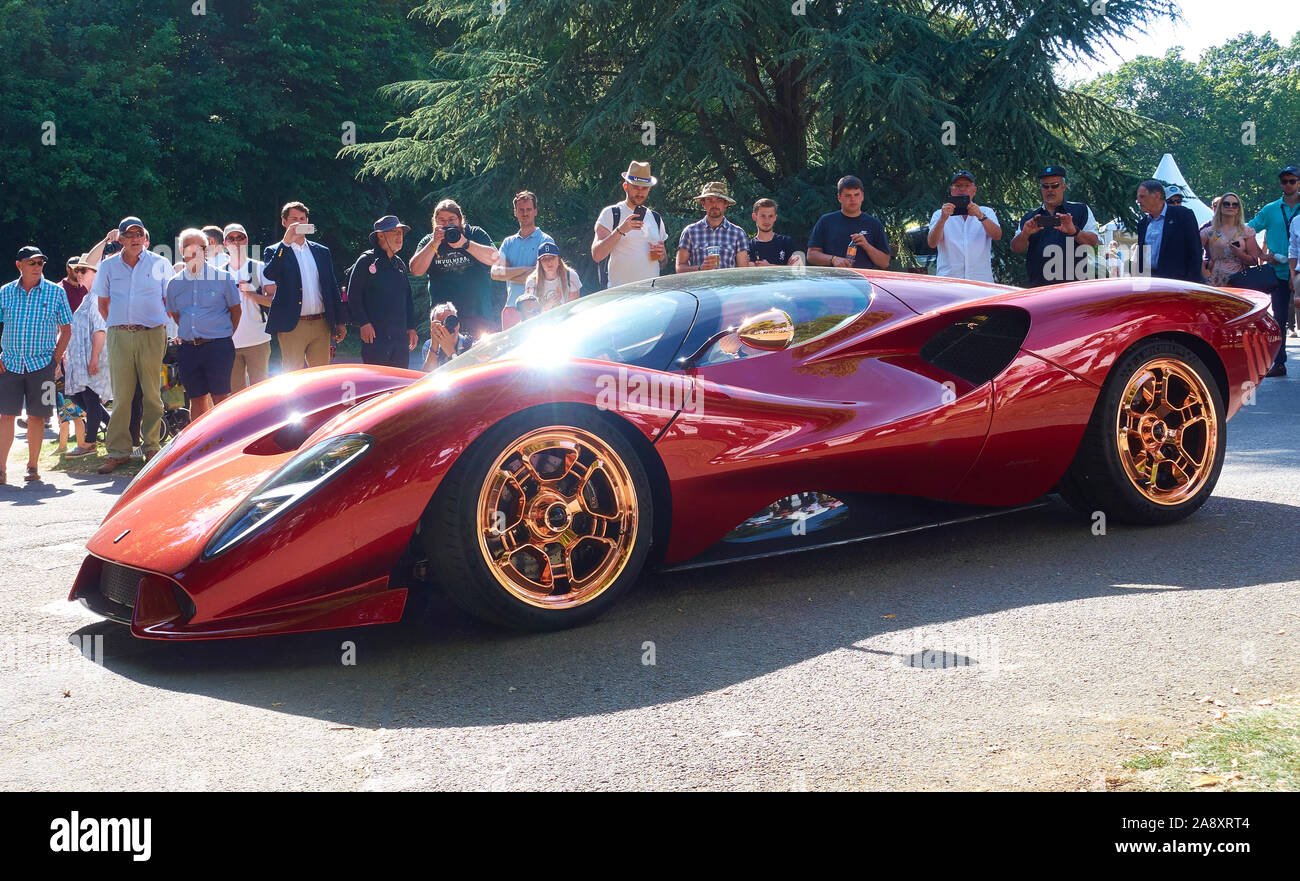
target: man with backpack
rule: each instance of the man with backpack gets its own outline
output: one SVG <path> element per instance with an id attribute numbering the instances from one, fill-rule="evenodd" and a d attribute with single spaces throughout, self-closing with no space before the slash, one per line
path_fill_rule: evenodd
<path id="1" fill-rule="evenodd" d="M 662 263 L 668 258 L 665 243 L 667 235 L 660 213 L 647 208 L 646 203 L 650 189 L 659 182 L 652 174 L 649 163 L 633 161 L 622 175 L 625 200 L 602 209 L 595 225 L 595 233 L 591 247 L 592 258 L 597 263 L 601 286 L 613 287 L 660 276 Z"/>

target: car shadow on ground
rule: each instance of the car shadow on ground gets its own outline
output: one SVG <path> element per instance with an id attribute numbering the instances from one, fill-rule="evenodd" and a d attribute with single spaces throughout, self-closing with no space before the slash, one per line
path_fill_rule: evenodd
<path id="1" fill-rule="evenodd" d="M 1110 527 L 1104 536 L 1058 500 L 1037 510 L 833 549 L 689 572 L 647 575 L 614 611 L 586 627 L 545 635 L 518 635 L 481 625 L 436 598 L 424 616 L 401 624 L 281 637 L 182 644 L 134 640 L 121 625 L 101 621 L 76 631 L 70 638 L 104 635 L 102 661 L 110 672 L 156 688 L 195 694 L 359 728 L 460 727 L 568 719 L 668 703 L 722 689 L 879 636 L 956 624 L 966 619 L 1016 608 L 1154 591 L 1244 589 L 1294 578 L 1294 566 L 1285 548 L 1300 523 L 1300 508 L 1217 496 L 1187 521 L 1167 527 Z M 866 649 L 888 664 L 909 662 L 884 639 Z"/>

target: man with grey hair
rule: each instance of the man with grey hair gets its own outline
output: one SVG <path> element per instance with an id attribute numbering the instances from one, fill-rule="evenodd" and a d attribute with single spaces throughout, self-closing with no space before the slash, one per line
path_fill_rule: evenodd
<path id="1" fill-rule="evenodd" d="M 98 473 L 110 473 L 129 460 L 132 450 L 130 429 L 131 405 L 138 385 L 143 396 L 141 430 L 143 452 L 147 461 L 158 452 L 163 406 L 160 391 L 160 373 L 167 342 L 166 329 L 168 318 L 164 307 L 165 287 L 174 274 L 169 261 L 147 250 L 148 232 L 139 218 L 132 216 L 123 219 L 118 227 L 122 251 L 102 261 L 90 292 L 107 324 L 107 342 L 114 403 L 107 430 L 107 456 Z"/>
<path id="2" fill-rule="evenodd" d="M 430 339 L 424 343 L 422 352 L 424 356 L 423 371 L 428 372 L 467 350 L 473 345 L 473 340 L 469 335 L 460 331 L 459 317 L 455 305 L 449 301 L 434 306 L 430 313 Z"/>
<path id="3" fill-rule="evenodd" d="M 1163 183 L 1150 178 L 1138 185 L 1136 197 L 1144 215 L 1137 227 L 1139 274 L 1202 283 L 1202 248 L 1195 214 L 1187 207 L 1167 203 Z"/>

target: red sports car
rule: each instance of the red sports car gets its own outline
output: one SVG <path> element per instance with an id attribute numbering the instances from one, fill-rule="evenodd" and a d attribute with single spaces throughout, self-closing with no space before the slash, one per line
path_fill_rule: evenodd
<path id="1" fill-rule="evenodd" d="M 512 627 L 546 631 L 587 621 L 617 601 L 647 566 L 684 567 L 836 544 L 1006 510 L 1057 491 L 1082 512 L 1135 523 L 1170 523 L 1197 510 L 1214 488 L 1224 458 L 1227 420 L 1251 397 L 1283 339 L 1264 296 L 1157 279 L 1096 280 L 1031 290 L 922 276 L 816 268 L 755 268 L 679 275 L 586 296 L 491 337 L 429 375 L 388 368 L 339 364 L 282 375 L 242 391 L 183 430 L 130 484 L 93 537 L 70 597 L 152 639 L 211 639 L 395 622 L 413 591 L 439 588 L 472 614 Z"/>

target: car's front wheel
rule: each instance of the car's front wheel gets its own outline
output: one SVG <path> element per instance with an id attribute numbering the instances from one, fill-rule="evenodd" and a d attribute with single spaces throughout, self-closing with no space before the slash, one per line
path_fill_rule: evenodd
<path id="1" fill-rule="evenodd" d="M 1154 340 L 1139 347 L 1116 363 L 1101 393 L 1080 448 L 1059 489 L 1068 502 L 1085 513 L 1105 512 L 1108 517 L 1122 522 L 1160 524 L 1181 520 L 1201 506 L 1213 491 L 1223 463 L 1226 446 L 1225 408 L 1219 388 L 1203 361 L 1187 347 L 1169 340 Z"/>
<path id="2" fill-rule="evenodd" d="M 421 531 L 430 556 L 433 577 L 459 606 L 486 620 L 521 629 L 541 631 L 561 629 L 590 620 L 610 607 L 637 579 L 650 546 L 654 513 L 648 477 L 635 449 L 604 416 L 583 410 L 566 408 L 560 412 L 532 411 L 507 419 L 484 434 L 448 474 L 435 499 L 430 527 Z"/>

